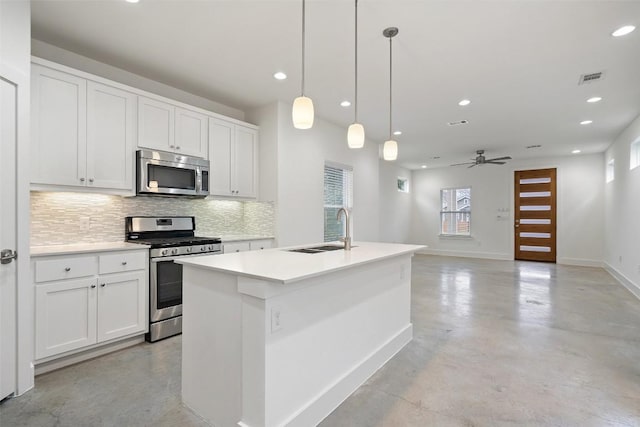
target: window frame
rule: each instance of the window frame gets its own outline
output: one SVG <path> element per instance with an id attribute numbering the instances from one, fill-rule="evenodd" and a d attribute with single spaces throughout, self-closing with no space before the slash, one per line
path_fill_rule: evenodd
<path id="1" fill-rule="evenodd" d="M 352 166 L 340 163 L 329 161 L 325 161 L 323 169 L 323 242 L 333 242 L 344 236 L 346 231 L 346 224 L 344 216 L 337 222 L 341 223 L 341 235 L 329 234 L 328 225 L 329 218 L 327 210 L 330 209 L 336 212 L 341 208 L 346 208 L 351 213 L 353 206 L 354 171 Z M 342 197 L 343 201 L 342 205 L 332 204 L 327 204 L 327 168 L 341 170 L 345 180 L 342 184 Z"/>
<path id="2" fill-rule="evenodd" d="M 439 222 L 439 237 L 450 238 L 472 238 L 472 217 L 471 213 L 472 199 L 472 186 L 460 186 L 456 187 L 440 188 L 440 199 Z M 443 210 L 443 196 L 445 191 L 452 191 L 456 191 L 461 190 L 468 190 L 468 210 Z M 443 231 L 444 217 L 448 214 L 468 214 L 468 233 L 447 233 Z"/>

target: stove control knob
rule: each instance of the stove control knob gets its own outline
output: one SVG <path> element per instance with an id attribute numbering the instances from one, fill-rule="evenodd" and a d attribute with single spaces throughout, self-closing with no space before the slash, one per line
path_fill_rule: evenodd
<path id="1" fill-rule="evenodd" d="M 192 252 L 192 248 L 187 248 L 186 251 L 187 253 L 191 253 Z"/>
<path id="2" fill-rule="evenodd" d="M 168 254 L 168 250 L 166 249 L 164 249 L 161 251 L 161 256 L 162 254 L 164 256 Z"/>
<path id="3" fill-rule="evenodd" d="M 177 255 L 178 253 L 178 249 L 175 248 L 171 250 L 172 255 Z"/>
<path id="4" fill-rule="evenodd" d="M 207 250 L 207 247 L 206 246 L 202 246 L 200 249 L 201 252 L 203 252 Z"/>

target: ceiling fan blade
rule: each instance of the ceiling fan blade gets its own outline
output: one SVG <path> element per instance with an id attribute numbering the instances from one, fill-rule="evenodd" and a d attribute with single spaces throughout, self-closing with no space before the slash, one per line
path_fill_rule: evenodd
<path id="1" fill-rule="evenodd" d="M 449 166 L 453 166 L 466 165 L 471 164 L 475 165 L 475 162 L 466 162 L 464 163 L 452 164 Z"/>
<path id="2" fill-rule="evenodd" d="M 486 162 L 497 161 L 504 160 L 508 160 L 513 159 L 509 156 L 507 156 L 503 157 L 495 158 L 491 159 L 487 159 Z"/>
<path id="3" fill-rule="evenodd" d="M 484 163 L 491 164 L 496 164 L 500 165 L 505 164 L 507 163 L 503 161 L 487 161 Z"/>
<path id="4" fill-rule="evenodd" d="M 471 168 L 477 165 L 475 164 L 477 163 L 472 163 L 474 164 L 470 164 L 472 165 L 467 168 Z"/>

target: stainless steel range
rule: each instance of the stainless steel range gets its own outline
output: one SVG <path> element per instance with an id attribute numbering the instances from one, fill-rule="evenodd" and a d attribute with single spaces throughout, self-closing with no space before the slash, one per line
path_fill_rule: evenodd
<path id="1" fill-rule="evenodd" d="M 126 217 L 126 241 L 133 243 L 138 243 L 150 245 L 150 264 L 149 273 L 150 296 L 149 313 L 150 325 L 146 340 L 152 342 L 175 335 L 180 334 L 182 329 L 182 266 L 174 261 L 181 258 L 221 253 L 221 238 L 195 237 L 195 217 Z"/>

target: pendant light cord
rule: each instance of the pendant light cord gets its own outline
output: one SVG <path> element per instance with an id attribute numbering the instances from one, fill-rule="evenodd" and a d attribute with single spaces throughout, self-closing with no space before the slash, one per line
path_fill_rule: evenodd
<path id="1" fill-rule="evenodd" d="M 355 0 L 355 108 L 354 106 L 355 114 L 355 118 L 354 123 L 358 123 L 358 0 Z"/>
<path id="2" fill-rule="evenodd" d="M 305 88 L 305 30 L 306 32 L 305 23 L 305 0 L 303 0 L 302 3 L 302 73 L 301 92 L 301 96 L 304 96 Z"/>
<path id="3" fill-rule="evenodd" d="M 389 67 L 390 71 L 389 76 L 390 76 L 389 97 L 389 140 L 392 140 L 392 38 L 394 37 L 389 37 L 390 49 L 390 58 Z"/>

